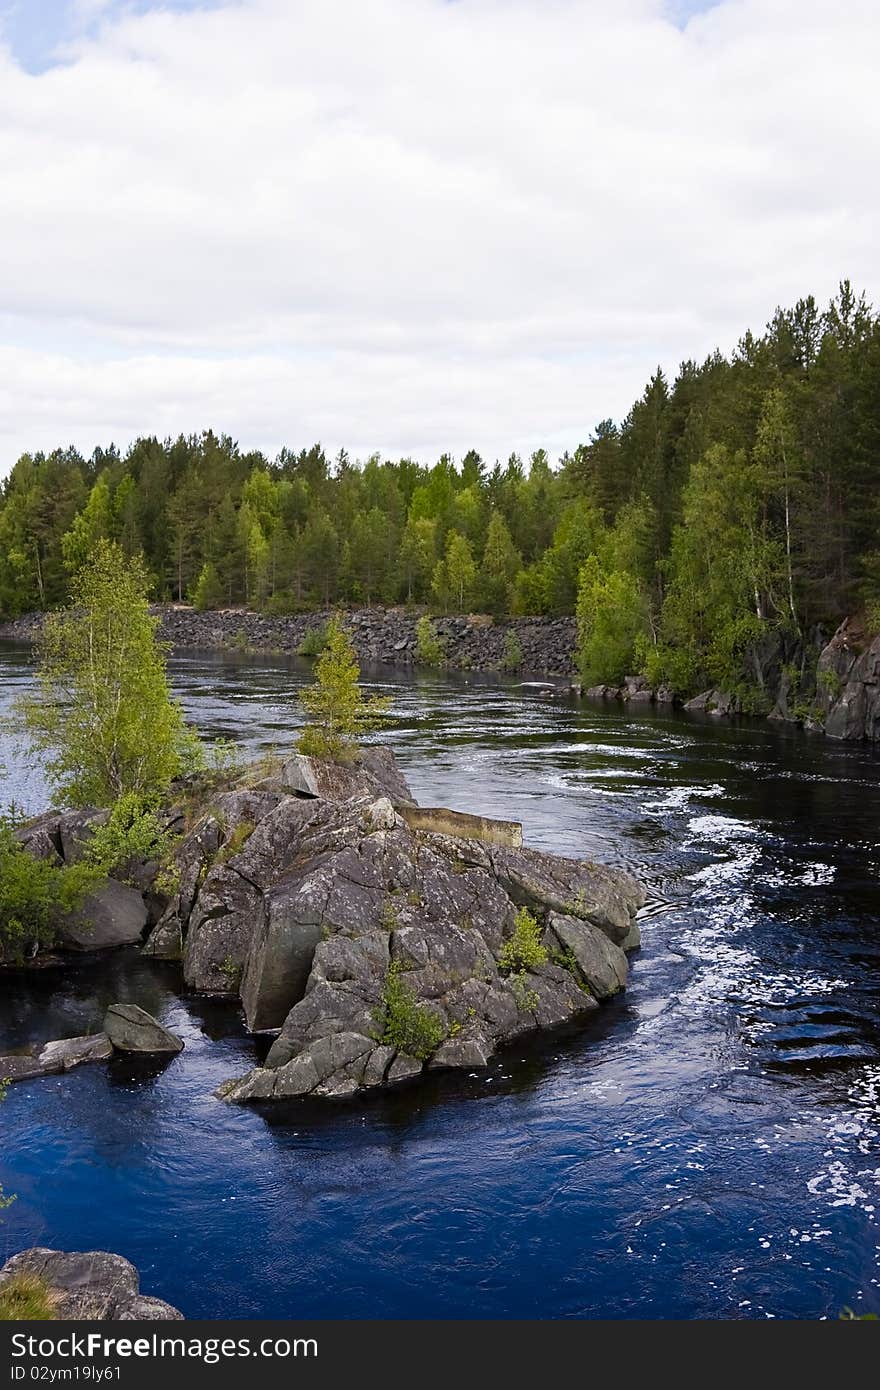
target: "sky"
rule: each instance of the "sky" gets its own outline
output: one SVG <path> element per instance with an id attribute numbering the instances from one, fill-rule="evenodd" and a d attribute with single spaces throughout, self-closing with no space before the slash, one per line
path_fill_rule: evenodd
<path id="1" fill-rule="evenodd" d="M 775 309 L 811 292 L 825 302 L 844 276 L 878 302 L 877 260 L 880 7 L 872 0 L 380 0 L 0 0 L 0 477 L 22 452 L 73 444 L 89 454 L 95 446 L 214 429 L 273 456 L 283 445 L 432 460 L 476 447 L 489 462 L 544 446 L 555 456 L 587 439 L 600 418 L 621 418 L 659 364 L 672 376 L 682 360 L 733 347 L 747 327 L 760 331 Z"/>

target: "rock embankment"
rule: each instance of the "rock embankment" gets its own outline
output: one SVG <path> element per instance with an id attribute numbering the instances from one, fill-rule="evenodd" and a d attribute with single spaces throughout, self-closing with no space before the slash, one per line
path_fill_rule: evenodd
<path id="1" fill-rule="evenodd" d="M 574 670 L 575 619 L 531 617 L 497 621 L 486 615 L 464 616 L 441 616 L 433 619 L 435 630 L 445 648 L 447 665 L 455 669 L 492 671 L 504 669 L 537 674 L 571 675 Z M 174 605 L 155 609 L 161 618 L 160 635 L 175 647 L 264 651 L 293 654 L 310 631 L 321 626 L 336 609 L 276 618 L 239 609 L 200 613 L 188 606 Z M 350 611 L 345 617 L 360 661 L 364 664 L 388 663 L 412 666 L 416 660 L 416 627 L 421 614 L 408 609 L 375 607 Z M 40 628 L 41 615 L 32 615 L 0 625 L 0 637 L 31 641 Z M 515 662 L 508 662 L 513 638 L 521 655 Z"/>
<path id="2" fill-rule="evenodd" d="M 66 1252 L 37 1247 L 15 1254 L 0 1269 L 0 1297 L 5 1287 L 10 1290 L 24 1278 L 38 1280 L 45 1288 L 54 1319 L 90 1321 L 151 1320 L 183 1320 L 183 1314 L 168 1303 L 140 1292 L 138 1270 L 120 1255 L 102 1251 Z"/>

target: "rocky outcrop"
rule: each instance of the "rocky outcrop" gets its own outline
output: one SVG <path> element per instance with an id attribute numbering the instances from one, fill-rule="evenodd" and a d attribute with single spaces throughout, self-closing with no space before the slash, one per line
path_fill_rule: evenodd
<path id="1" fill-rule="evenodd" d="M 639 943 L 635 916 L 645 897 L 640 885 L 622 871 L 522 848 L 520 825 L 477 819 L 435 810 L 421 820 L 405 782 L 387 750 L 372 749 L 361 762 L 342 769 L 301 757 L 245 794 L 235 789 L 214 798 L 211 809 L 178 846 L 175 858 L 181 886 L 145 949 L 162 955 L 173 942 L 191 987 L 214 994 L 239 994 L 250 1031 L 278 1032 L 264 1066 L 224 1087 L 224 1099 L 238 1101 L 306 1095 L 338 1096 L 414 1078 L 426 1067 L 482 1066 L 497 1048 L 530 1031 L 557 1026 L 591 1012 L 626 981 L 625 952 Z M 544 948 L 530 970 L 511 970 L 503 952 L 524 906 L 540 925 Z M 393 978 L 411 1032 L 394 1026 L 388 986 Z M 248 833 L 229 834 L 229 815 Z"/>
<path id="2" fill-rule="evenodd" d="M 736 697 L 727 692 L 717 689 L 710 689 L 699 694 L 686 702 L 684 706 L 685 711 L 691 713 L 703 713 L 721 717 L 727 717 L 740 713 L 740 707 Z"/>
<path id="3" fill-rule="evenodd" d="M 819 657 L 817 684 L 824 717 L 825 732 L 831 737 L 846 740 L 880 740 L 880 635 L 870 639 L 860 625 L 847 620 L 839 628 Z"/>
<path id="4" fill-rule="evenodd" d="M 224 1098 L 237 1101 L 305 1095 L 341 1095 L 409 1080 L 428 1067 L 474 1067 L 515 1038 L 586 1016 L 626 983 L 626 952 L 638 945 L 637 912 L 646 897 L 639 883 L 620 870 L 523 847 L 521 824 L 417 805 L 389 749 L 370 747 L 355 761 L 341 765 L 298 755 L 274 767 L 252 769 L 190 795 L 188 824 L 162 874 L 174 888 L 143 949 L 149 955 L 180 960 L 186 984 L 197 992 L 240 998 L 249 1031 L 277 1033 L 263 1066 L 225 1086 Z M 152 1054 L 179 1052 L 183 1042 L 134 1004 L 116 1004 L 107 1011 L 100 1049 Z M 14 1062 L 21 1078 L 94 1058 L 74 1040 Z M 43 817 L 26 832 L 43 853 L 64 852 L 60 826 Z M 532 949 L 518 965 L 515 933 L 529 931 Z"/>
<path id="5" fill-rule="evenodd" d="M 5 1286 L 24 1276 L 39 1279 L 46 1287 L 54 1318 L 58 1320 L 109 1321 L 132 1320 L 183 1320 L 183 1314 L 162 1300 L 140 1293 L 138 1270 L 130 1262 L 119 1255 L 101 1251 L 84 1252 L 65 1252 L 36 1247 L 16 1254 L 0 1270 L 0 1296 Z"/>
<path id="6" fill-rule="evenodd" d="M 184 1043 L 178 1036 L 167 1029 L 148 1013 L 134 1003 L 111 1005 L 107 1010 L 104 1021 L 104 1030 L 112 1046 L 119 1052 L 152 1055 L 175 1054 L 183 1050 Z"/>

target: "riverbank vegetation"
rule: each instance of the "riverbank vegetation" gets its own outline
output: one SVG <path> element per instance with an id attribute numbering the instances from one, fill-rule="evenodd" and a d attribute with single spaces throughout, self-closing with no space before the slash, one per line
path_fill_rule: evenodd
<path id="1" fill-rule="evenodd" d="M 579 614 L 581 671 L 588 683 L 613 682 L 634 669 L 685 692 L 707 684 L 737 685 L 746 649 L 780 626 L 800 635 L 860 610 L 880 617 L 880 550 L 876 542 L 880 425 L 880 319 L 846 282 L 824 311 L 811 297 L 775 314 L 763 335 L 747 332 L 731 354 L 684 362 L 671 383 L 659 368 L 621 423 L 602 420 L 584 442 L 553 465 L 545 449 L 490 466 L 472 450 L 457 464 L 446 454 L 430 468 L 410 459 L 353 461 L 343 451 L 329 460 L 319 445 L 269 460 L 213 433 L 175 440 L 139 439 L 124 453 L 109 445 L 85 459 L 71 448 L 21 457 L 4 485 L 0 502 L 0 614 L 54 608 L 66 598 L 67 578 L 100 541 L 113 541 L 127 557 L 142 557 L 158 600 L 193 600 L 202 609 L 241 604 L 278 614 L 337 604 L 419 603 L 443 612 L 483 611 L 490 614 Z"/>

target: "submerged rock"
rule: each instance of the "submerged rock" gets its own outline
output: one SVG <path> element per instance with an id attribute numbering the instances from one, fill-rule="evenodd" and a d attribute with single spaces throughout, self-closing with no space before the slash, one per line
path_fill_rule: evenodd
<path id="1" fill-rule="evenodd" d="M 183 1314 L 166 1302 L 140 1293 L 138 1271 L 129 1261 L 116 1254 L 100 1251 L 70 1253 L 37 1247 L 16 1254 L 0 1268 L 0 1294 L 4 1285 L 24 1274 L 40 1279 L 47 1288 L 55 1320 L 183 1320 Z"/>
<path id="2" fill-rule="evenodd" d="M 175 1053 L 182 1051 L 184 1046 L 183 1040 L 171 1032 L 138 1005 L 130 1004 L 113 1004 L 108 1008 L 104 1022 L 105 1031 L 115 1049 L 122 1052 L 150 1054 Z"/>

